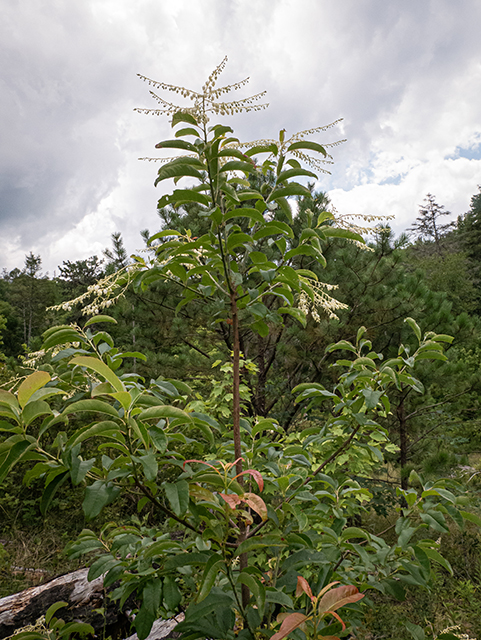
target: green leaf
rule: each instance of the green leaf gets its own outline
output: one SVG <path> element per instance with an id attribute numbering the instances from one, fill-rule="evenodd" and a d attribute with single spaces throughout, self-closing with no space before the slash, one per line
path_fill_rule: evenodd
<path id="1" fill-rule="evenodd" d="M 201 204 L 208 207 L 211 202 L 208 197 L 194 190 L 188 189 L 178 189 L 180 190 L 175 190 L 170 198 L 170 202 L 175 206 L 179 206 L 185 202 L 195 202 Z"/>
<path id="2" fill-rule="evenodd" d="M 19 406 L 18 402 L 16 398 L 13 394 L 2 389 L 0 389 L 0 406 L 5 405 L 9 407 L 13 407 L 18 410 Z"/>
<path id="3" fill-rule="evenodd" d="M 290 183 L 285 187 L 276 188 L 273 193 L 269 196 L 268 201 L 269 202 L 273 201 L 279 198 L 283 198 L 291 196 L 307 196 L 311 195 L 309 190 L 305 187 L 297 183 Z"/>
<path id="4" fill-rule="evenodd" d="M 315 151 L 321 153 L 325 158 L 327 155 L 327 153 L 322 145 L 311 141 L 301 140 L 303 141 L 296 142 L 290 145 L 287 150 L 288 152 L 301 149 Z"/>
<path id="5" fill-rule="evenodd" d="M 86 411 L 101 413 L 107 414 L 116 418 L 119 417 L 117 410 L 106 402 L 94 399 L 85 399 L 73 403 L 67 406 L 64 410 L 61 415 L 65 416 L 69 414 L 73 414 Z"/>
<path id="6" fill-rule="evenodd" d="M 453 570 L 449 562 L 438 552 L 436 550 L 425 547 L 422 547 L 424 551 L 429 558 L 439 564 L 444 568 L 453 576 Z"/>
<path id="7" fill-rule="evenodd" d="M 157 617 L 158 610 L 162 602 L 163 583 L 159 578 L 155 578 L 148 581 L 144 587 L 142 594 L 142 602 L 144 607 L 156 617 Z"/>
<path id="8" fill-rule="evenodd" d="M 196 130 L 191 127 L 187 127 L 176 131 L 175 136 L 176 138 L 188 135 L 192 135 L 196 137 L 197 138 L 199 138 L 200 132 Z"/>
<path id="9" fill-rule="evenodd" d="M 71 363 L 94 371 L 101 375 L 109 382 L 110 382 L 115 389 L 120 392 L 125 391 L 125 388 L 122 382 L 110 368 L 102 361 L 96 358 L 88 356 L 80 356 L 72 359 Z"/>
<path id="10" fill-rule="evenodd" d="M 170 139 L 170 140 L 161 141 L 154 146 L 158 149 L 163 148 L 172 148 L 185 150 L 190 151 L 196 153 L 197 149 L 194 145 L 189 142 L 182 140 L 174 140 Z"/>
<path id="11" fill-rule="evenodd" d="M 415 640 L 425 640 L 425 634 L 423 629 L 419 626 L 415 624 L 406 621 L 405 625 L 407 629 Z"/>
<path id="12" fill-rule="evenodd" d="M 437 531 L 441 533 L 445 533 L 449 531 L 449 529 L 446 524 L 443 514 L 440 512 L 431 510 L 429 513 L 420 513 L 421 519 L 432 528 Z"/>
<path id="13" fill-rule="evenodd" d="M 287 546 L 287 542 L 281 538 L 280 534 L 270 534 L 265 536 L 254 537 L 246 540 L 239 545 L 236 550 L 235 555 L 237 556 L 251 551 L 255 549 L 266 547 L 277 546 Z"/>
<path id="14" fill-rule="evenodd" d="M 277 155 L 278 151 L 278 146 L 274 143 L 266 145 L 257 145 L 252 147 L 246 151 L 246 155 L 250 157 L 260 154 L 264 153 L 268 153 L 273 155 Z"/>
<path id="15" fill-rule="evenodd" d="M 475 514 L 464 511 L 460 511 L 460 513 L 463 518 L 464 519 L 474 523 L 475 524 L 480 527 L 481 527 L 481 518 Z"/>
<path id="16" fill-rule="evenodd" d="M 27 451 L 33 447 L 33 443 L 28 440 L 20 440 L 22 441 L 15 442 L 10 448 L 6 457 L 0 467 L 0 484 L 1 484 L 10 471 L 17 462 L 24 456 Z"/>
<path id="17" fill-rule="evenodd" d="M 186 480 L 180 480 L 174 484 L 172 483 L 164 483 L 163 487 L 170 505 L 174 513 L 179 517 L 183 516 L 187 510 L 189 499 L 189 486 Z"/>
<path id="18" fill-rule="evenodd" d="M 72 328 L 62 328 L 50 334 L 48 338 L 44 340 L 43 349 L 47 350 L 57 345 L 62 344 L 74 342 L 81 342 L 82 340 L 80 334 Z"/>
<path id="19" fill-rule="evenodd" d="M 92 317 L 88 319 L 84 326 L 84 328 L 86 328 L 94 324 L 105 323 L 110 323 L 117 324 L 117 320 L 114 318 L 110 316 L 106 315 L 98 315 Z"/>
<path id="20" fill-rule="evenodd" d="M 52 501 L 55 494 L 60 487 L 65 481 L 69 475 L 69 471 L 65 470 L 54 478 L 48 485 L 45 489 L 42 496 L 40 503 L 40 511 L 42 515 L 45 515 Z"/>
<path id="21" fill-rule="evenodd" d="M 142 606 L 135 617 L 134 624 L 137 634 L 139 640 L 146 640 L 149 634 L 156 619 L 156 616 L 149 611 L 146 607 Z"/>
<path id="22" fill-rule="evenodd" d="M 190 113 L 182 111 L 177 111 L 172 118 L 172 127 L 175 127 L 178 123 L 184 122 L 195 126 L 199 126 L 196 120 Z"/>
<path id="23" fill-rule="evenodd" d="M 403 321 L 405 322 L 409 325 L 415 334 L 419 342 L 421 342 L 422 337 L 421 330 L 419 326 L 413 318 L 409 317 L 408 317 Z"/>
<path id="24" fill-rule="evenodd" d="M 220 169 L 219 173 L 223 172 L 234 171 L 241 171 L 247 174 L 256 171 L 255 165 L 253 163 L 242 161 L 236 160 L 226 162 Z"/>
<path id="25" fill-rule="evenodd" d="M 307 319 L 305 313 L 299 309 L 295 307 L 282 307 L 278 309 L 279 313 L 283 314 L 287 314 L 293 317 L 305 328 L 307 324 Z"/>
<path id="26" fill-rule="evenodd" d="M 254 322 L 250 325 L 251 329 L 252 329 L 262 337 L 267 337 L 269 334 L 269 327 L 263 320 L 259 319 Z"/>
<path id="27" fill-rule="evenodd" d="M 99 515 L 103 508 L 115 500 L 120 492 L 120 488 L 115 486 L 110 482 L 106 482 L 103 480 L 96 480 L 91 486 L 87 487 L 83 504 L 83 509 L 86 519 L 90 520 Z"/>
<path id="28" fill-rule="evenodd" d="M 64 601 L 58 601 L 53 604 L 48 608 L 46 613 L 45 614 L 45 621 L 48 626 L 50 622 L 55 613 L 60 609 L 69 606 L 69 603 Z"/>
<path id="29" fill-rule="evenodd" d="M 147 454 L 138 458 L 142 466 L 145 476 L 148 481 L 153 481 L 156 479 L 158 471 L 158 466 L 155 454 L 151 452 Z"/>
<path id="30" fill-rule="evenodd" d="M 282 235 L 286 235 L 291 238 L 295 237 L 294 236 L 292 229 L 286 224 L 276 220 L 272 222 L 267 223 L 253 235 L 253 240 L 257 241 L 267 236 L 282 234 Z"/>
<path id="31" fill-rule="evenodd" d="M 156 449 L 158 451 L 162 454 L 166 451 L 168 442 L 165 433 L 160 427 L 154 426 L 147 429 L 150 436 L 152 443 Z"/>
<path id="32" fill-rule="evenodd" d="M 29 426 L 37 417 L 48 414 L 53 415 L 53 412 L 50 407 L 47 403 L 41 400 L 29 402 L 22 411 L 22 418 L 24 422 L 25 426 Z"/>
<path id="33" fill-rule="evenodd" d="M 362 236 L 354 232 L 339 228 L 335 227 L 330 227 L 326 226 L 319 229 L 325 237 L 331 237 L 342 238 L 346 239 L 355 240 L 364 244 L 366 244 Z"/>
<path id="34" fill-rule="evenodd" d="M 219 573 L 225 566 L 224 560 L 216 554 L 214 554 L 207 563 L 203 574 L 199 593 L 195 601 L 199 603 L 207 597 L 211 591 L 212 587 L 213 587 Z"/>
<path id="35" fill-rule="evenodd" d="M 256 223 L 263 224 L 266 222 L 261 212 L 260 213 L 257 209 L 244 207 L 243 208 L 237 209 L 232 210 L 231 212 L 226 214 L 225 219 L 226 222 L 234 218 L 249 218 L 252 222 L 251 226 Z"/>
<path id="36" fill-rule="evenodd" d="M 137 417 L 140 420 L 168 418 L 173 419 L 181 419 L 185 422 L 192 422 L 192 418 L 191 415 L 180 409 L 169 405 L 158 406 L 150 407 L 142 411 Z"/>
<path id="37" fill-rule="evenodd" d="M 72 459 L 70 467 L 70 472 L 72 483 L 75 486 L 81 483 L 94 464 L 95 462 L 95 457 L 88 460 L 82 460 L 77 456 L 72 456 Z"/>
<path id="38" fill-rule="evenodd" d="M 294 177 L 301 176 L 312 177 L 316 179 L 319 177 L 316 174 L 312 172 L 302 168 L 291 168 L 280 173 L 277 179 L 277 182 L 280 183 Z"/>
<path id="39" fill-rule="evenodd" d="M 88 580 L 92 581 L 99 577 L 110 569 L 114 566 L 118 564 L 118 560 L 110 554 L 106 554 L 97 558 L 92 564 L 89 569 L 88 576 Z"/>
<path id="40" fill-rule="evenodd" d="M 33 394 L 39 389 L 47 384 L 51 379 L 50 374 L 44 371 L 37 371 L 30 375 L 22 382 L 17 391 L 18 403 L 22 408 L 26 405 Z"/>
<path id="41" fill-rule="evenodd" d="M 200 181 L 202 181 L 202 174 L 189 163 L 184 164 L 176 163 L 172 164 L 170 163 L 163 166 L 158 170 L 158 174 L 153 186 L 157 186 L 162 181 L 167 179 L 187 177 L 187 176 L 196 178 Z"/>
<path id="42" fill-rule="evenodd" d="M 116 422 L 106 420 L 96 423 L 92 425 L 88 425 L 77 430 L 69 440 L 64 448 L 70 449 L 89 438 L 98 436 L 99 437 L 109 437 L 114 433 L 120 432 L 120 427 Z M 84 400 L 79 402 L 85 402 Z"/>
<path id="43" fill-rule="evenodd" d="M 164 600 L 167 606 L 171 611 L 175 611 L 182 599 L 182 596 L 180 592 L 177 584 L 174 578 L 168 575 L 164 578 L 164 582 L 163 589 Z"/>

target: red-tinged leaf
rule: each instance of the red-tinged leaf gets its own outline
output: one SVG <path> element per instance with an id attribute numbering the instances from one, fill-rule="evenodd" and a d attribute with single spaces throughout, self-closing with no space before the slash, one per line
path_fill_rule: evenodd
<path id="1" fill-rule="evenodd" d="M 333 581 L 327 585 L 319 592 L 317 597 L 320 598 L 330 589 L 331 589 L 333 585 L 340 584 L 340 581 Z"/>
<path id="2" fill-rule="evenodd" d="M 244 502 L 261 517 L 263 521 L 267 520 L 267 507 L 264 501 L 260 497 L 255 494 L 251 493 L 245 493 L 242 497 L 243 502 Z"/>
<path id="3" fill-rule="evenodd" d="M 241 502 L 241 498 L 238 495 L 234 494 L 228 494 L 220 493 L 220 495 L 228 505 L 231 509 L 235 509 L 237 505 Z"/>
<path id="4" fill-rule="evenodd" d="M 288 615 L 283 621 L 279 631 L 271 637 L 271 640 L 281 640 L 307 620 L 309 618 L 303 614 L 297 612 Z"/>
<path id="5" fill-rule="evenodd" d="M 302 593 L 306 593 L 313 603 L 315 599 L 313 595 L 309 584 L 306 579 L 299 575 L 297 580 L 296 597 L 300 597 Z"/>
<path id="6" fill-rule="evenodd" d="M 248 469 L 239 474 L 235 476 L 235 478 L 239 478 L 238 477 L 246 474 L 250 475 L 255 479 L 260 491 L 262 492 L 264 487 L 264 483 L 261 473 L 256 470 L 252 469 Z"/>
<path id="7" fill-rule="evenodd" d="M 328 613 L 332 615 L 340 622 L 342 626 L 342 630 L 345 630 L 346 626 L 344 622 L 336 612 L 332 611 L 329 611 L 325 613 Z"/>
<path id="8" fill-rule="evenodd" d="M 339 608 L 350 603 L 356 602 L 364 597 L 364 594 L 360 593 L 357 588 L 351 585 L 343 586 L 328 591 L 322 598 L 319 603 L 319 610 L 322 612 L 327 612 L 332 613 Z"/>

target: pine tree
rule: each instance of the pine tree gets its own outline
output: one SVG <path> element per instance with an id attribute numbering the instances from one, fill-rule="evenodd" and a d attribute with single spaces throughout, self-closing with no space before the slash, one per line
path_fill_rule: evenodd
<path id="1" fill-rule="evenodd" d="M 435 251 L 438 255 L 443 255 L 443 238 L 454 226 L 454 222 L 441 224 L 440 219 L 443 216 L 451 215 L 450 211 L 444 211 L 444 206 L 437 204 L 432 194 L 428 193 L 424 201 L 425 204 L 420 206 L 419 214 L 412 226 L 407 230 L 418 240 L 425 243 L 432 243 Z"/>

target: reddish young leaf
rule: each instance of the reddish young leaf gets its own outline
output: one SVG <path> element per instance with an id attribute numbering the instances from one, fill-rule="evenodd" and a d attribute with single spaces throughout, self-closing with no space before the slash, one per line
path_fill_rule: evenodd
<path id="1" fill-rule="evenodd" d="M 304 592 L 310 599 L 312 603 L 316 600 L 313 595 L 309 584 L 306 579 L 299 575 L 297 580 L 296 597 L 299 597 Z"/>
<path id="2" fill-rule="evenodd" d="M 252 476 L 255 480 L 258 486 L 260 491 L 262 492 L 264 487 L 264 482 L 262 476 L 259 471 L 252 469 L 248 469 L 237 475 L 236 475 L 234 479 L 246 474 L 248 474 Z"/>
<path id="3" fill-rule="evenodd" d="M 342 586 L 328 591 L 322 598 L 319 603 L 319 612 L 333 612 L 346 604 L 356 602 L 364 597 L 364 594 L 360 593 L 356 587 L 350 585 L 346 586 Z"/>
<path id="4" fill-rule="evenodd" d="M 319 598 L 336 584 L 340 584 L 340 581 L 333 581 L 327 585 L 319 592 L 317 597 Z"/>
<path id="5" fill-rule="evenodd" d="M 309 618 L 303 614 L 295 612 L 297 613 L 292 613 L 285 617 L 283 621 L 279 631 L 271 637 L 271 640 L 281 640 L 287 636 L 291 632 L 300 626 L 304 622 Z"/>
<path id="6" fill-rule="evenodd" d="M 242 501 L 241 497 L 235 494 L 228 494 L 220 493 L 219 495 L 221 496 L 231 509 L 235 509 L 238 504 Z"/>
<path id="7" fill-rule="evenodd" d="M 261 517 L 263 521 L 267 520 L 267 507 L 264 501 L 260 497 L 255 494 L 247 492 L 243 494 L 242 499 L 245 503 Z"/>

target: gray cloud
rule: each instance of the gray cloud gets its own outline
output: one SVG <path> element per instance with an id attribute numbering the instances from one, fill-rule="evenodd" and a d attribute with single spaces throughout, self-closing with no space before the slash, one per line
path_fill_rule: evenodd
<path id="1" fill-rule="evenodd" d="M 243 96 L 267 89 L 270 109 L 258 114 L 248 114 L 233 121 L 241 138 L 274 137 L 283 126 L 291 132 L 345 118 L 343 129 L 325 133 L 321 140 L 330 141 L 346 135 L 348 142 L 336 150 L 332 176 L 322 177 L 318 185 L 331 191 L 338 208 L 359 212 L 396 211 L 400 227 L 408 225 L 427 190 L 434 192 L 455 214 L 464 211 L 480 180 L 480 160 L 463 157 L 456 150 L 467 148 L 481 131 L 478 105 L 481 83 L 479 27 L 481 6 L 476 0 L 463 0 L 455 5 L 449 0 L 386 2 L 379 0 L 333 2 L 329 0 L 261 0 L 246 7 L 244 0 L 162 0 L 91 0 L 80 3 L 31 1 L 10 3 L 4 8 L 0 30 L 0 121 L 2 145 L 0 151 L 0 267 L 21 265 L 23 254 L 31 250 L 43 255 L 45 266 L 51 270 L 65 259 L 76 259 L 100 252 L 114 230 L 122 231 L 130 251 L 140 244 L 137 230 L 156 227 L 155 204 L 161 193 L 152 188 L 155 166 L 136 162 L 137 157 L 154 153 L 153 144 L 170 135 L 168 121 L 134 114 L 133 106 L 152 106 L 146 85 L 137 80 L 136 72 L 168 82 L 199 88 L 226 53 L 230 63 L 219 82 L 230 83 L 250 75 L 252 80 Z"/>

